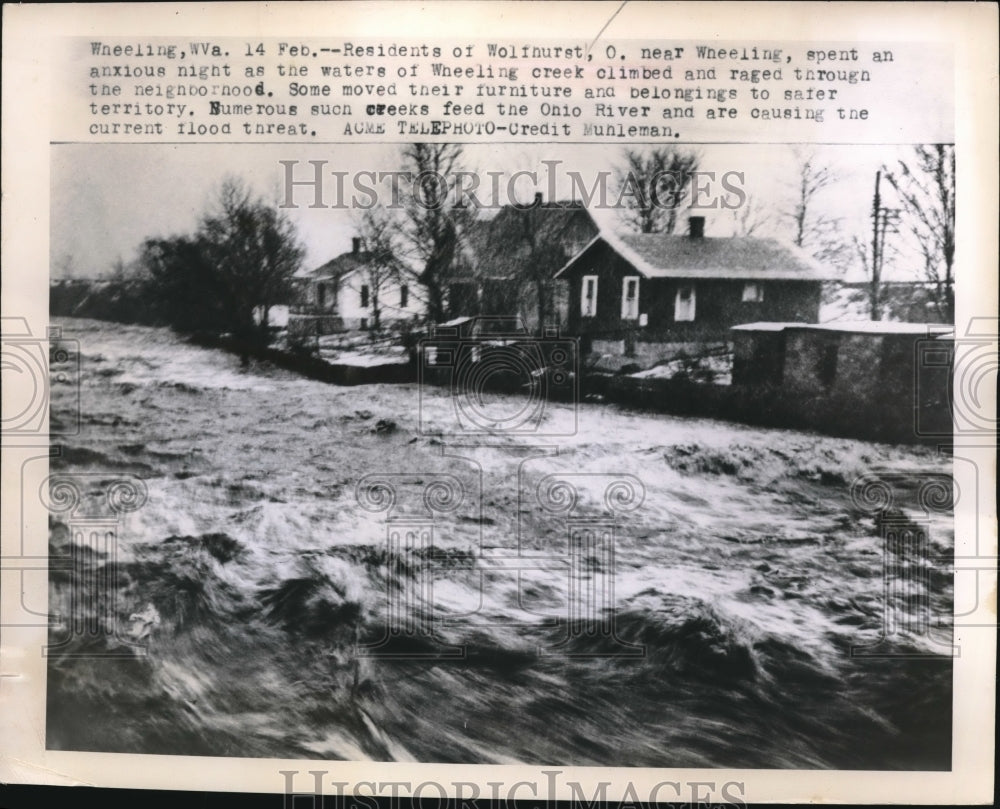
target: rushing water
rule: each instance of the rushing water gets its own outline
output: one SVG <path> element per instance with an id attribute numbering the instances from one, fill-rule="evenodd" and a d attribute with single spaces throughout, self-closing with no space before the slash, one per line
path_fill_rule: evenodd
<path id="1" fill-rule="evenodd" d="M 483 442 L 460 434 L 446 392 L 409 385 L 338 388 L 260 365 L 245 370 L 228 354 L 185 345 L 165 330 L 64 319 L 64 334 L 80 342 L 80 432 L 66 439 L 52 471 L 103 484 L 117 477 L 144 480 L 147 501 L 119 521 L 116 557 L 77 550 L 77 569 L 51 571 L 51 613 L 105 609 L 116 615 L 117 638 L 70 636 L 49 662 L 47 746 L 56 749 L 211 755 L 580 765 L 787 768 L 942 769 L 950 767 L 951 666 L 949 657 L 921 656 L 948 643 L 952 577 L 944 564 L 954 533 L 948 513 L 924 513 L 917 491 L 927 475 L 949 475 L 949 461 L 927 450 L 632 412 L 598 404 L 547 404 L 545 436 L 498 434 Z M 420 517 L 433 513 L 432 544 L 392 552 L 379 488 L 359 492 L 358 483 L 374 473 L 390 474 L 398 484 L 392 517 L 420 528 Z M 892 481 L 898 494 L 892 510 L 880 515 L 850 493 L 856 478 Z M 928 552 L 915 558 L 880 537 L 886 521 L 928 528 Z M 58 430 L 76 419 L 74 387 L 54 385 L 51 419 Z M 911 629 L 929 616 L 930 630 L 890 635 L 871 657 L 850 652 L 878 641 L 886 611 Z M 70 553 L 73 516 L 57 512 L 49 520 L 53 556 Z M 572 503 L 552 488 L 556 508 L 542 508 L 538 497 L 553 476 L 575 482 Z M 74 593 L 100 571 L 113 582 L 97 599 L 70 604 Z M 606 527 L 613 512 L 613 555 L 569 524 Z M 609 478 L 629 482 L 624 502 L 601 500 Z M 593 605 L 590 623 L 573 620 L 571 592 Z M 66 640 L 66 625 L 52 627 L 53 642 Z"/>

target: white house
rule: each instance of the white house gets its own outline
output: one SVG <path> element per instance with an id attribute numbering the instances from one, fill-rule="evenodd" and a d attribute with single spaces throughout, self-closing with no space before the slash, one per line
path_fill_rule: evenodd
<path id="1" fill-rule="evenodd" d="M 426 309 L 422 292 L 417 284 L 389 277 L 370 263 L 371 254 L 364 250 L 361 238 L 354 237 L 351 252 L 343 253 L 321 266 L 300 276 L 299 304 L 293 308 L 292 317 L 311 320 L 309 331 L 320 334 L 346 330 L 366 330 L 374 328 L 377 320 L 380 327 L 388 327 L 423 317 Z"/>

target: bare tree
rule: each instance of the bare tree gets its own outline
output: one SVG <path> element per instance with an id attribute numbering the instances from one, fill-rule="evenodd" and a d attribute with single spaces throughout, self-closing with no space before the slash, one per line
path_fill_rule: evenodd
<path id="1" fill-rule="evenodd" d="M 743 205 L 733 211 L 734 225 L 734 236 L 749 237 L 768 229 L 772 223 L 772 211 L 757 198 L 747 194 Z"/>
<path id="2" fill-rule="evenodd" d="M 111 265 L 110 279 L 114 282 L 121 283 L 126 282 L 129 278 L 135 275 L 135 267 L 128 265 L 119 253 Z"/>
<path id="3" fill-rule="evenodd" d="M 416 278 L 426 291 L 429 318 L 439 322 L 446 318 L 449 283 L 454 277 L 460 257 L 460 248 L 464 229 L 471 220 L 471 210 L 460 205 L 457 190 L 461 177 L 463 151 L 461 145 L 452 143 L 411 143 L 402 148 L 403 168 L 409 180 L 403 204 L 408 223 L 405 233 L 410 250 L 417 265 Z"/>
<path id="4" fill-rule="evenodd" d="M 816 212 L 815 200 L 818 194 L 825 188 L 835 182 L 835 176 L 830 168 L 820 163 L 815 154 L 811 152 L 796 152 L 797 170 L 795 193 L 792 206 L 787 215 L 791 220 L 793 228 L 793 241 L 797 246 L 805 248 L 817 240 L 818 233 L 830 219 Z"/>
<path id="5" fill-rule="evenodd" d="M 62 279 L 71 279 L 76 277 L 77 273 L 77 266 L 75 256 L 69 251 L 63 251 L 53 263 L 53 270 L 52 277 Z"/>
<path id="6" fill-rule="evenodd" d="M 844 237 L 841 218 L 829 216 L 822 212 L 822 191 L 838 182 L 837 174 L 827 165 L 823 163 L 815 152 L 793 149 L 796 171 L 791 204 L 785 215 L 792 227 L 792 242 L 807 251 L 818 261 L 842 271 L 846 270 L 854 257 L 851 242 Z"/>
<path id="7" fill-rule="evenodd" d="M 698 169 L 700 158 L 696 152 L 682 150 L 674 146 L 664 146 L 645 151 L 626 149 L 623 154 L 623 164 L 616 171 L 620 200 L 626 200 L 626 205 L 621 214 L 624 223 L 636 232 L 647 233 L 661 232 L 670 234 L 674 232 L 677 222 L 679 209 L 686 198 L 694 174 Z"/>
<path id="8" fill-rule="evenodd" d="M 912 162 L 900 160 L 895 171 L 884 168 L 886 180 L 897 194 L 901 208 L 901 216 L 913 237 L 924 263 L 923 276 L 935 289 L 934 303 L 940 315 L 949 323 L 954 323 L 955 184 L 955 150 L 952 144 L 916 145 Z"/>
<path id="9" fill-rule="evenodd" d="M 877 321 L 882 319 L 887 303 L 883 280 L 883 270 L 897 252 L 894 244 L 886 239 L 887 233 L 897 233 L 898 210 L 883 206 L 880 190 L 882 171 L 876 171 L 871 215 L 872 233 L 870 240 L 866 241 L 856 236 L 852 237 L 853 248 L 864 271 L 868 287 L 868 308 L 871 319 Z"/>
<path id="10" fill-rule="evenodd" d="M 382 308 L 382 293 L 389 285 L 402 283 L 405 271 L 404 265 L 400 258 L 401 248 L 398 237 L 399 223 L 386 208 L 381 206 L 365 209 L 356 222 L 357 232 L 363 243 L 365 252 L 364 275 L 370 291 L 372 307 L 373 333 L 381 328 Z"/>
<path id="11" fill-rule="evenodd" d="M 292 300 L 292 276 L 299 268 L 304 252 L 298 241 L 294 226 L 283 211 L 259 198 L 255 199 L 244 182 L 232 177 L 223 181 L 213 206 L 202 218 L 195 240 L 203 262 L 215 278 L 214 288 L 222 290 L 222 307 L 234 336 L 243 344 L 266 338 L 270 306 Z M 255 317 L 258 312 L 260 316 L 259 329 Z M 244 363 L 249 358 L 244 350 Z"/>
<path id="12" fill-rule="evenodd" d="M 867 280 L 867 288 L 864 298 L 871 320 L 881 320 L 891 306 L 886 293 L 887 288 L 882 279 L 884 268 L 892 263 L 899 250 L 891 242 L 886 240 L 884 235 L 888 228 L 884 218 L 881 226 L 873 226 L 873 235 L 870 240 L 854 235 L 851 242 L 855 257 Z"/>
<path id="13" fill-rule="evenodd" d="M 518 305 L 534 300 L 539 334 L 555 312 L 555 272 L 563 266 L 568 258 L 563 245 L 560 229 L 567 221 L 566 211 L 558 206 L 533 205 L 515 205 L 505 209 L 490 223 L 485 242 L 488 264 L 494 273 L 510 278 L 511 290 Z"/>

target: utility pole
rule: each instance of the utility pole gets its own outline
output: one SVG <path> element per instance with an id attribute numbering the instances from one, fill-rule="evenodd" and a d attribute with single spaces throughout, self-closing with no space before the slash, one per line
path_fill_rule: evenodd
<path id="1" fill-rule="evenodd" d="M 870 315 L 873 320 L 881 320 L 880 284 L 881 268 L 879 228 L 880 210 L 880 186 L 881 170 L 876 172 L 872 219 L 873 219 L 872 257 L 871 276 L 871 283 L 869 296 L 870 306 Z"/>
<path id="2" fill-rule="evenodd" d="M 886 232 L 894 232 L 898 219 L 899 211 L 881 206 L 880 189 L 881 169 L 876 173 L 872 215 L 873 227 L 871 271 L 869 298 L 871 319 L 877 321 L 882 319 L 881 278 L 884 257 L 885 241 Z"/>

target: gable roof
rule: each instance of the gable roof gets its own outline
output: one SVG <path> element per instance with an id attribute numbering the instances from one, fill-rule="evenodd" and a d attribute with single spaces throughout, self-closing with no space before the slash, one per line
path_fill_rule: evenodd
<path id="1" fill-rule="evenodd" d="M 565 200 L 521 205 L 504 205 L 491 220 L 499 228 L 517 227 L 522 216 L 535 214 L 539 233 L 550 236 L 558 236 L 581 212 L 592 221 L 589 211 L 582 202 L 574 200 Z"/>
<path id="2" fill-rule="evenodd" d="M 802 249 L 773 238 L 739 237 L 693 237 L 660 233 L 619 235 L 604 230 L 556 273 L 556 278 L 571 270 L 582 257 L 598 243 L 604 243 L 616 252 L 646 278 L 665 278 L 816 281 L 833 280 L 839 277 L 835 271 L 820 264 Z"/>
<path id="3" fill-rule="evenodd" d="M 599 228 L 585 205 L 579 201 L 562 200 L 524 205 L 504 205 L 491 218 L 477 220 L 465 235 L 479 275 L 487 277 L 507 277 L 522 259 L 521 253 L 526 249 L 525 237 L 530 227 L 532 237 L 541 245 L 562 245 L 573 231 L 574 222 L 583 224 L 586 239 L 599 232 Z"/>
<path id="4" fill-rule="evenodd" d="M 367 263 L 372 253 L 365 251 L 348 251 L 337 256 L 319 267 L 311 270 L 303 270 L 295 276 L 302 279 L 341 278 L 353 272 Z"/>

